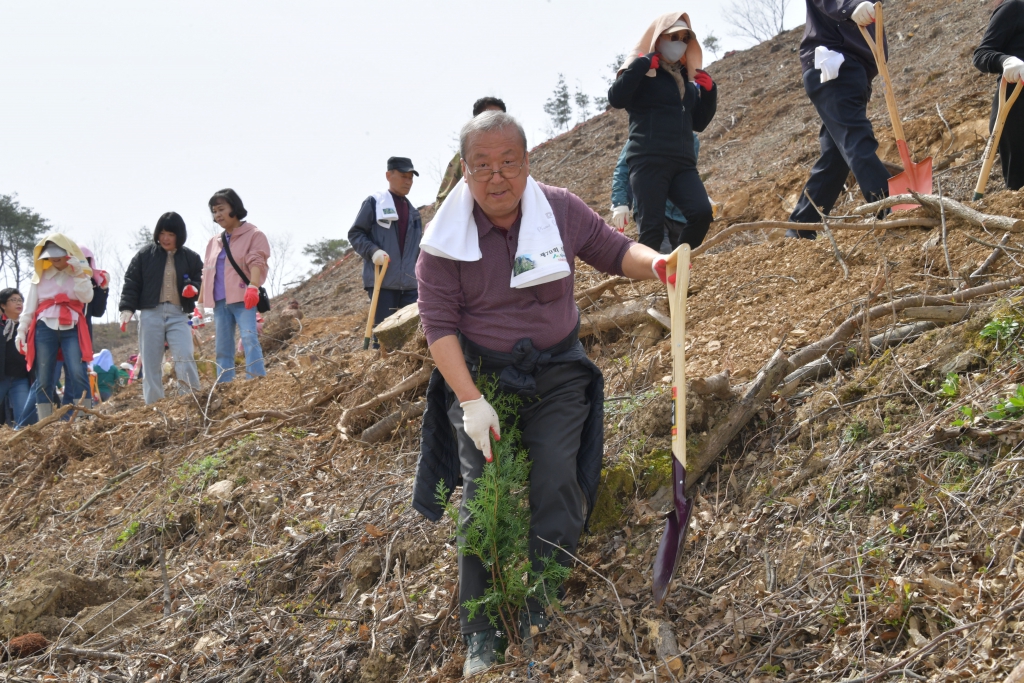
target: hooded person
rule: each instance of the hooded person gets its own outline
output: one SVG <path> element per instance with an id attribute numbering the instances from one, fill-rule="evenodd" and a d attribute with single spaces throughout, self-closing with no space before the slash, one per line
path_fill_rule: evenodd
<path id="1" fill-rule="evenodd" d="M 693 135 L 709 126 L 717 110 L 717 86 L 702 68 L 702 51 L 687 14 L 676 12 L 660 16 L 649 27 L 620 68 L 608 94 L 609 105 L 627 110 L 629 117 L 629 136 L 625 151 L 639 232 L 639 242 L 655 250 L 661 246 L 667 199 L 686 216 L 686 227 L 673 236 L 673 249 L 684 243 L 696 248 L 703 240 L 713 218 L 713 210 L 697 169 Z"/>
<path id="2" fill-rule="evenodd" d="M 157 220 L 152 242 L 142 247 L 133 258 L 125 273 L 119 308 L 123 331 L 135 311 L 139 312 L 138 339 L 143 368 L 143 396 L 147 405 L 164 398 L 161 369 L 165 344 L 169 347 L 177 378 L 179 394 L 199 389 L 200 383 L 194 356 L 193 339 L 188 317 L 195 307 L 203 277 L 203 260 L 198 254 L 185 246 L 187 231 L 182 217 L 174 212 L 167 212 Z"/>
<path id="3" fill-rule="evenodd" d="M 92 364 L 92 368 L 97 377 L 97 384 L 100 400 L 104 402 L 109 400 L 118 384 L 119 374 L 119 369 L 115 363 L 112 354 L 109 349 L 102 349 L 95 357 Z"/>
<path id="4" fill-rule="evenodd" d="M 17 349 L 26 356 L 27 369 L 37 371 L 36 403 L 39 419 L 49 417 L 56 402 L 55 373 L 58 352 L 62 353 L 70 386 L 87 388 L 89 384 L 84 362 L 93 360 L 92 342 L 85 322 L 87 305 L 93 298 L 92 270 L 78 245 L 62 233 L 51 233 L 38 242 L 33 251 L 33 274 L 17 330 Z M 83 394 L 75 400 L 88 408 L 92 405 L 87 389 L 83 389 Z"/>

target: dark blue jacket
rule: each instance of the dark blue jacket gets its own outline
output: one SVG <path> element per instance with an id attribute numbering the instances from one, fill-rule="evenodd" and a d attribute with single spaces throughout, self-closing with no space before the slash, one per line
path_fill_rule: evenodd
<path id="1" fill-rule="evenodd" d="M 383 228 L 376 222 L 376 202 L 373 196 L 369 196 L 362 204 L 354 223 L 348 232 L 348 239 L 354 250 L 364 259 L 363 278 L 364 287 L 369 289 L 374 287 L 374 267 L 371 256 L 380 248 L 387 252 L 391 260 L 388 266 L 381 288 L 387 290 L 417 290 L 418 286 L 415 271 L 423 229 L 420 215 L 417 209 L 409 202 L 409 218 L 404 251 L 399 250 L 398 232 L 396 227 Z"/>
<path id="2" fill-rule="evenodd" d="M 803 71 L 814 69 L 814 54 L 816 47 L 823 46 L 830 50 L 844 54 L 847 59 L 854 59 L 866 68 L 869 81 L 879 73 L 872 52 L 861 34 L 858 26 L 852 19 L 853 11 L 865 0 L 805 0 L 807 9 L 805 29 L 800 46 L 800 58 Z M 873 24 L 867 29 L 872 38 L 876 35 Z"/>
<path id="3" fill-rule="evenodd" d="M 638 156 L 647 155 L 675 158 L 696 168 L 696 160 L 692 134 L 705 130 L 715 115 L 717 107 L 717 84 L 707 93 L 692 82 L 685 82 L 685 95 L 681 94 L 675 78 L 663 68 L 657 69 L 655 77 L 647 77 L 651 62 L 649 57 L 638 57 L 620 73 L 609 88 L 608 99 L 610 106 L 626 109 L 629 115 L 629 137 L 626 147 L 626 162 Z"/>

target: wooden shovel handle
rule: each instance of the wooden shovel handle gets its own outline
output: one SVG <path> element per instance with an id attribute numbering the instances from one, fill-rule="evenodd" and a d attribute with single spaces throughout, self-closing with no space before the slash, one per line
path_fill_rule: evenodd
<path id="1" fill-rule="evenodd" d="M 380 266 L 375 266 L 375 279 L 364 337 L 364 349 L 368 348 L 370 339 L 372 338 L 372 331 L 381 285 L 389 263 L 389 258 Z"/>
<path id="2" fill-rule="evenodd" d="M 875 13 L 876 36 L 873 40 L 864 26 L 857 25 L 873 54 L 880 74 L 883 78 L 885 98 L 896 140 L 906 140 L 897 106 L 890 76 L 887 67 L 885 52 L 884 25 L 884 16 L 883 5 L 879 2 L 875 2 Z"/>
<path id="3" fill-rule="evenodd" d="M 1007 80 L 1001 77 L 999 89 L 998 107 L 996 120 L 985 149 L 983 166 L 975 189 L 974 200 L 981 199 L 985 193 L 1001 135 L 1008 113 L 1024 88 L 1024 83 L 1017 83 L 1009 99 L 1006 98 Z"/>
<path id="4" fill-rule="evenodd" d="M 671 320 L 671 340 L 673 373 L 672 378 L 672 449 L 673 455 L 685 469 L 686 463 L 686 393 L 685 370 L 685 342 L 686 300 L 688 285 L 690 258 L 690 246 L 685 244 L 675 250 L 666 261 L 667 280 L 676 275 L 675 284 L 667 283 Z"/>

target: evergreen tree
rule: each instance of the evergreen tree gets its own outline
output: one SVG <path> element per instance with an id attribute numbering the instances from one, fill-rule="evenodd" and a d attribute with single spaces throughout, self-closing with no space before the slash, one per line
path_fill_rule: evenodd
<path id="1" fill-rule="evenodd" d="M 17 286 L 24 275 L 31 272 L 32 253 L 35 245 L 50 229 L 48 221 L 32 210 L 21 206 L 16 199 L 16 195 L 0 195 L 0 268 L 8 285 Z"/>
<path id="2" fill-rule="evenodd" d="M 709 32 L 703 42 L 703 46 L 713 53 L 716 59 L 718 58 L 718 54 L 720 50 L 720 44 L 718 38 L 713 33 Z"/>
<path id="3" fill-rule="evenodd" d="M 579 121 L 580 123 L 585 122 L 589 117 L 590 96 L 583 92 L 578 81 L 574 97 Z"/>
<path id="4" fill-rule="evenodd" d="M 325 238 L 307 245 L 303 248 L 302 253 L 310 258 L 309 260 L 311 264 L 322 268 L 342 257 L 349 248 L 349 242 L 344 239 L 335 239 Z"/>
<path id="5" fill-rule="evenodd" d="M 552 127 L 555 131 L 567 129 L 568 124 L 571 120 L 572 114 L 571 96 L 565 80 L 564 75 L 560 73 L 558 78 L 558 82 L 552 94 L 551 98 L 547 100 L 543 107 L 545 112 L 550 116 L 552 123 Z"/>

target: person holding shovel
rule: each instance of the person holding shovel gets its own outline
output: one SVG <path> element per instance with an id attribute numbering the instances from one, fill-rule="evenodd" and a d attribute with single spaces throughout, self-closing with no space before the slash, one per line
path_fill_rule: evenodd
<path id="1" fill-rule="evenodd" d="M 819 136 L 821 155 L 812 168 L 810 176 L 789 220 L 798 223 L 820 223 L 819 207 L 826 215 L 832 210 L 852 169 L 866 201 L 872 202 L 888 196 L 888 180 L 891 175 L 877 155 L 878 144 L 866 112 L 872 89 L 871 82 L 878 73 L 875 57 L 857 26 L 869 27 L 874 21 L 874 4 L 861 0 L 805 0 L 807 16 L 800 52 L 805 90 L 822 121 Z M 817 231 L 791 229 L 786 231 L 786 237 L 816 239 Z M 868 32 L 874 37 L 873 27 Z"/>
<path id="2" fill-rule="evenodd" d="M 1024 80 L 1024 0 L 1003 0 L 994 10 L 981 44 L 976 48 L 973 57 L 974 66 L 983 73 L 995 73 L 1007 81 L 1011 89 Z M 999 142 L 998 148 L 1004 179 L 1009 189 L 1018 190 L 1024 187 L 1024 105 L 1018 102 L 1008 113 Z M 994 126 L 999 106 L 998 101 L 999 93 L 998 82 L 991 116 L 990 129 Z"/>
<path id="3" fill-rule="evenodd" d="M 625 152 L 641 243 L 655 250 L 660 248 L 665 227 L 666 200 L 670 200 L 686 219 L 685 227 L 672 236 L 672 249 L 684 242 L 694 248 L 702 243 L 713 218 L 713 210 L 697 168 L 693 134 L 704 130 L 715 116 L 717 105 L 717 87 L 708 73 L 702 70 L 702 51 L 687 14 L 675 12 L 661 16 L 653 22 L 619 70 L 615 82 L 609 87 L 608 98 L 610 106 L 626 109 L 629 115 L 629 136 Z"/>
<path id="4" fill-rule="evenodd" d="M 423 230 L 420 214 L 407 198 L 413 184 L 414 177 L 419 175 L 408 157 L 390 157 L 387 162 L 386 177 L 388 188 L 365 199 L 348 234 L 349 241 L 355 251 L 364 259 L 363 278 L 364 286 L 372 302 L 374 286 L 374 267 L 389 262 L 380 288 L 373 324 L 375 326 L 396 311 L 416 301 L 418 288 L 415 271 Z M 374 338 L 373 348 L 380 348 Z"/>
<path id="5" fill-rule="evenodd" d="M 457 185 L 425 232 L 416 269 L 420 290 L 419 313 L 435 368 L 428 386 L 413 506 L 432 521 L 443 516 L 437 495 L 439 481 L 451 492 L 461 477 L 463 488 L 462 521 L 468 520 L 467 501 L 472 500 L 485 463 L 492 460 L 491 437 L 500 438 L 499 416 L 475 385 L 480 376 L 498 375 L 500 392 L 520 395 L 519 428 L 530 458 L 531 556 L 536 564 L 553 553 L 565 565 L 570 557 L 551 548 L 547 541 L 573 553 L 595 499 L 603 450 L 603 379 L 600 371 L 588 358 L 578 338 L 580 316 L 573 297 L 575 258 L 579 257 L 602 272 L 638 279 L 664 277 L 666 258 L 614 230 L 580 199 L 566 190 L 538 184 L 531 178 L 525 132 L 515 118 L 503 112 L 485 112 L 464 125 L 459 138 L 464 180 Z M 465 602 L 483 596 L 492 575 L 477 557 L 459 553 L 460 625 L 468 650 L 463 675 L 472 675 L 488 669 L 496 661 L 497 631 L 483 614 L 470 619 Z M 525 644 L 532 638 L 532 626 L 545 627 L 542 605 L 531 598 L 517 626 Z"/>

